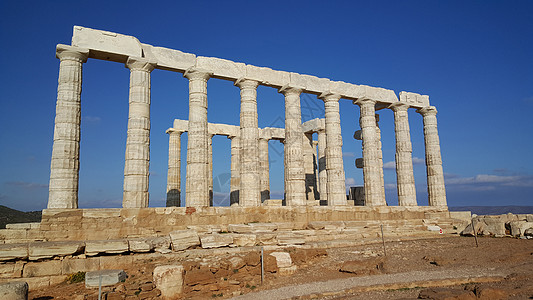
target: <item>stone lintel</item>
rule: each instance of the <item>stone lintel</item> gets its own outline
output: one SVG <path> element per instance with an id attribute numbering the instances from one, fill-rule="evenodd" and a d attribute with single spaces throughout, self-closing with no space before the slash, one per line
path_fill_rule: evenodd
<path id="1" fill-rule="evenodd" d="M 325 119 L 321 118 L 316 118 L 302 123 L 302 131 L 307 134 L 312 133 L 310 134 L 317 132 L 321 130 L 325 130 Z"/>
<path id="2" fill-rule="evenodd" d="M 225 80 L 236 81 L 243 77 L 259 82 L 259 84 L 283 90 L 285 86 L 296 87 L 300 88 L 302 92 L 319 95 L 325 92 L 337 93 L 344 99 L 355 100 L 364 97 L 369 97 L 379 102 L 388 103 L 398 102 L 398 98 L 394 91 L 382 88 L 336 81 L 305 74 L 274 70 L 266 67 L 260 67 L 218 58 L 197 56 L 177 50 L 140 43 L 136 37 L 76 26 L 75 25 L 72 41 L 72 46 L 89 49 L 89 58 L 107 60 L 125 63 L 128 57 L 141 57 L 156 61 L 158 69 L 166 70 L 183 73 L 187 73 L 190 68 L 197 68 L 205 70 L 212 77 Z"/>
<path id="3" fill-rule="evenodd" d="M 423 95 L 415 93 L 402 91 L 399 95 L 399 101 L 408 104 L 412 107 L 417 108 L 422 108 L 428 106 L 430 106 L 429 100 L 429 96 L 427 95 Z"/>

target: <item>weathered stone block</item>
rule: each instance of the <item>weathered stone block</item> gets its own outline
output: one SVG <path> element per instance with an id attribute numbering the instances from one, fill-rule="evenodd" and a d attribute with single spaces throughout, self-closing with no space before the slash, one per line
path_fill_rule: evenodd
<path id="1" fill-rule="evenodd" d="M 167 70 L 176 71 L 180 71 L 182 72 L 196 65 L 196 57 L 194 54 L 186 53 L 177 50 L 160 47 L 155 47 L 150 45 L 142 44 L 143 50 L 145 52 L 146 58 L 156 60 L 158 68 Z"/>
<path id="2" fill-rule="evenodd" d="M 276 258 L 277 267 L 280 268 L 287 268 L 292 266 L 292 261 L 289 253 L 285 252 L 273 252 L 268 255 L 270 255 Z"/>
<path id="3" fill-rule="evenodd" d="M 76 254 L 82 252 L 85 246 L 85 242 L 75 241 L 63 241 L 59 242 L 38 242 L 29 244 L 29 260 L 37 260 L 45 258 L 51 258 L 55 256 L 63 256 Z"/>
<path id="4" fill-rule="evenodd" d="M 122 282 L 127 278 L 126 273 L 122 270 L 102 270 L 98 271 L 87 272 L 85 276 L 85 286 L 88 288 L 93 288 L 101 286 L 109 286 L 114 285 L 120 282 Z"/>
<path id="5" fill-rule="evenodd" d="M 250 223 L 248 224 L 251 228 L 253 233 L 254 232 L 258 233 L 271 232 L 277 230 L 277 225 L 272 223 Z"/>
<path id="6" fill-rule="evenodd" d="M 90 57 L 102 59 L 112 56 L 113 60 L 123 62 L 129 57 L 142 57 L 142 48 L 140 43 L 137 38 L 130 36 L 115 33 L 106 31 L 92 29 L 79 26 L 74 26 L 74 30 L 72 40 L 72 46 L 81 47 L 93 50 Z"/>
<path id="7" fill-rule="evenodd" d="M 170 238 L 173 251 L 178 251 L 187 249 L 192 247 L 201 245 L 200 240 L 198 235 L 195 231 L 191 230 L 178 230 L 169 233 Z"/>
<path id="8" fill-rule="evenodd" d="M 131 252 L 138 252 L 136 253 L 148 252 L 152 251 L 154 248 L 154 246 L 151 238 L 138 238 L 136 239 L 130 239 L 128 240 L 129 250 Z"/>
<path id="9" fill-rule="evenodd" d="M 164 299 L 177 299 L 181 295 L 183 291 L 184 273 L 184 267 L 181 265 L 166 265 L 164 266 L 158 266 L 154 268 L 153 275 L 153 281 L 157 289 L 161 290 L 161 297 Z"/>
<path id="10" fill-rule="evenodd" d="M 99 270 L 100 268 L 100 258 L 92 258 L 78 259 L 72 258 L 70 259 L 64 259 L 62 262 L 62 274 L 66 275 L 71 274 L 78 272 L 83 272 Z"/>
<path id="11" fill-rule="evenodd" d="M 297 234 L 291 233 L 282 233 L 284 234 L 279 234 L 277 237 L 278 245 L 298 245 L 305 244 L 306 240 L 304 235 Z"/>
<path id="12" fill-rule="evenodd" d="M 25 263 L 23 262 L 17 262 L 15 263 L 6 263 L 0 264 L 0 278 L 18 278 L 22 276 L 22 270 Z"/>
<path id="13" fill-rule="evenodd" d="M 251 233 L 252 231 L 252 227 L 248 225 L 242 224 L 229 224 L 228 226 L 228 230 L 229 232 L 238 233 Z"/>
<path id="14" fill-rule="evenodd" d="M 258 81 L 265 85 L 279 88 L 285 85 L 290 83 L 290 76 L 289 72 L 279 71 L 273 70 L 269 68 L 265 67 L 259 67 L 250 65 L 246 65 L 246 78 Z"/>
<path id="15" fill-rule="evenodd" d="M 13 281 L 15 282 L 0 283 L 0 299 L 7 300 L 28 300 L 28 293 L 29 287 L 27 282 L 21 281 Z"/>
<path id="16" fill-rule="evenodd" d="M 0 261 L 5 260 L 20 259 L 24 259 L 28 258 L 28 244 L 0 244 Z"/>
<path id="17" fill-rule="evenodd" d="M 256 235 L 252 234 L 238 234 L 233 236 L 233 243 L 234 245 L 239 247 L 248 246 L 255 246 L 256 242 Z"/>
<path id="18" fill-rule="evenodd" d="M 23 269 L 23 277 L 36 277 L 56 275 L 62 275 L 62 262 L 59 260 L 50 260 L 52 261 L 36 262 L 30 262 L 25 265 Z"/>
<path id="19" fill-rule="evenodd" d="M 116 240 L 110 240 L 88 241 L 85 244 L 85 255 L 92 256 L 97 255 L 100 253 L 105 253 L 114 254 L 123 253 L 129 251 L 128 240 L 118 239 Z"/>
<path id="20" fill-rule="evenodd" d="M 243 63 L 239 63 L 223 59 L 212 57 L 204 57 L 200 56 L 196 58 L 196 67 L 210 72 L 212 73 L 214 77 L 224 79 L 235 80 L 246 76 L 246 65 Z"/>
<path id="21" fill-rule="evenodd" d="M 207 248 L 216 248 L 228 246 L 233 243 L 233 236 L 229 234 L 217 234 L 213 234 L 205 235 L 200 238 L 202 248 L 206 249 Z"/>

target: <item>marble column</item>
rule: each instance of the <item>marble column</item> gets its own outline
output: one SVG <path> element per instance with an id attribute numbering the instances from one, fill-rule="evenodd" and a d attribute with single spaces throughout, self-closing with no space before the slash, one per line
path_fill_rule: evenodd
<path id="1" fill-rule="evenodd" d="M 429 206 L 447 206 L 446 195 L 443 172 L 440 145 L 437 126 L 437 117 L 436 119 L 437 109 L 433 106 L 427 106 L 416 111 L 423 116 L 425 148 L 425 155 L 427 175 L 427 181 L 429 200 Z"/>
<path id="2" fill-rule="evenodd" d="M 240 177 L 240 151 L 241 153 L 240 144 L 240 138 L 236 136 L 231 136 L 227 137 L 231 140 L 231 167 L 230 190 L 230 206 L 239 205 L 239 201 L 240 185 L 241 182 Z"/>
<path id="3" fill-rule="evenodd" d="M 253 80 L 245 79 L 240 79 L 234 84 L 240 88 L 241 103 L 240 110 L 240 131 L 241 155 L 241 164 L 240 172 L 241 182 L 239 195 L 240 201 L 240 206 L 257 206 L 261 205 L 260 179 L 259 170 L 258 133 L 257 92 L 258 82 Z"/>
<path id="4" fill-rule="evenodd" d="M 303 162 L 302 140 L 303 134 L 302 130 L 301 115 L 300 96 L 302 89 L 291 87 L 286 87 L 280 88 L 280 92 L 284 94 L 285 98 L 285 139 L 284 148 L 285 194 L 286 206 L 297 206 L 306 204 L 304 167 Z"/>
<path id="5" fill-rule="evenodd" d="M 207 108 L 207 82 L 210 77 L 210 73 L 193 68 L 185 72 L 184 77 L 189 78 L 189 119 L 188 132 L 187 155 L 186 180 L 186 207 L 196 207 L 209 206 L 208 157 L 208 131 Z"/>
<path id="6" fill-rule="evenodd" d="M 380 164 L 379 160 L 382 156 L 381 151 L 379 138 L 377 134 L 375 111 L 375 107 L 376 101 L 368 99 L 360 99 L 354 102 L 360 106 L 360 124 L 362 133 L 363 159 L 363 170 L 364 182 L 365 204 L 367 206 L 382 206 L 386 205 L 385 199 L 383 196 L 383 186 L 381 185 Z"/>
<path id="7" fill-rule="evenodd" d="M 326 159 L 326 146 L 327 148 L 326 139 L 326 134 L 325 129 L 320 129 L 318 132 L 318 162 L 319 190 L 320 200 L 327 200 L 327 180 Z"/>
<path id="8" fill-rule="evenodd" d="M 259 138 L 259 157 L 260 179 L 260 185 L 261 203 L 270 198 L 270 193 L 269 170 L 269 165 L 268 138 Z"/>
<path id="9" fill-rule="evenodd" d="M 378 149 L 377 149 L 379 156 L 379 160 L 378 158 L 379 164 L 379 169 L 378 167 L 381 189 L 380 187 L 381 194 L 381 198 L 386 200 L 385 195 L 385 187 L 384 183 L 383 164 L 382 148 L 381 135 L 381 131 L 379 127 L 379 114 L 375 114 L 376 124 L 376 134 L 378 141 Z"/>
<path id="10" fill-rule="evenodd" d="M 319 192 L 319 188 L 318 167 L 318 156 L 317 149 L 318 141 L 314 140 L 312 141 L 313 157 L 313 170 L 314 190 L 314 199 L 316 200 L 320 200 Z"/>
<path id="11" fill-rule="evenodd" d="M 314 204 L 315 196 L 316 184 L 315 180 L 314 163 L 313 145 L 312 134 L 303 134 L 303 157 L 304 161 L 305 183 L 306 199 Z"/>
<path id="12" fill-rule="evenodd" d="M 60 44 L 56 49 L 56 56 L 60 61 L 57 96 L 53 146 L 49 187 L 49 195 L 47 208 L 78 208 L 79 159 L 80 135 L 81 107 L 82 69 L 82 65 L 87 61 L 89 50 Z"/>
<path id="13" fill-rule="evenodd" d="M 213 134 L 209 134 L 208 137 L 208 179 L 209 199 L 209 206 L 213 206 L 213 157 L 212 142 Z"/>
<path id="14" fill-rule="evenodd" d="M 417 206 L 416 196 L 416 192 L 413 169 L 412 154 L 412 149 L 408 117 L 408 113 L 409 105 L 401 102 L 396 102 L 390 106 L 394 113 L 395 128 L 396 148 L 395 160 L 396 164 L 397 185 L 398 201 L 398 206 Z"/>
<path id="15" fill-rule="evenodd" d="M 167 130 L 167 134 L 169 134 L 169 144 L 168 163 L 167 186 L 167 192 L 166 207 L 176 206 L 178 207 L 182 204 L 180 200 L 181 194 L 181 135 L 183 132 L 172 129 Z"/>
<path id="16" fill-rule="evenodd" d="M 326 146 L 326 158 L 327 180 L 328 206 L 343 206 L 347 205 L 345 182 L 345 177 L 342 153 L 342 139 L 340 121 L 340 116 L 339 105 L 340 95 L 331 93 L 325 93 L 319 96 L 324 101 L 325 107 L 325 116 Z"/>
<path id="17" fill-rule="evenodd" d="M 128 120 L 124 175 L 123 208 L 137 208 L 148 207 L 149 201 L 149 195 L 148 191 L 149 185 L 150 136 L 150 74 L 156 64 L 144 58 L 129 57 L 126 63 L 126 67 L 130 69 L 129 113 Z"/>

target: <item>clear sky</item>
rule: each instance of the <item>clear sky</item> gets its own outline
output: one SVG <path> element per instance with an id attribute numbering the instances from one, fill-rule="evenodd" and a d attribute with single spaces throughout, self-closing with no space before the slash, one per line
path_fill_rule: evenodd
<path id="1" fill-rule="evenodd" d="M 73 26 L 77 25 L 135 36 L 143 43 L 171 48 L 204 56 L 212 56 L 280 70 L 302 73 L 349 82 L 430 95 L 430 102 L 436 107 L 449 205 L 533 205 L 533 1 L 197 1 L 5 1 L 0 1 L 0 43 L 2 47 L 0 78 L 0 204 L 22 210 L 36 210 L 46 208 L 59 61 L 55 57 L 55 44 L 70 44 Z M 80 207 L 121 207 L 128 106 L 129 71 L 121 64 L 90 59 L 84 66 L 79 201 Z M 156 70 L 152 72 L 150 206 L 164 206 L 168 151 L 168 137 L 165 132 L 175 118 L 188 119 L 188 81 L 179 73 Z M 208 82 L 209 122 L 239 125 L 239 90 L 231 82 L 213 79 Z M 348 186 L 362 185 L 362 171 L 354 166 L 354 159 L 361 156 L 361 142 L 353 139 L 353 132 L 358 129 L 359 107 L 342 98 L 341 105 L 344 162 Z M 380 111 L 387 203 L 396 205 L 394 158 L 395 147 L 393 113 L 387 109 Z M 229 191 L 230 142 L 226 137 L 214 137 L 213 142 L 216 204 L 225 205 Z M 409 113 L 419 205 L 427 205 L 422 119 L 413 109 Z M 284 97 L 271 88 L 258 88 L 259 127 L 284 127 Z M 281 197 L 283 186 L 283 150 L 280 142 L 270 141 L 271 184 L 272 198 Z M 323 103 L 311 95 L 302 95 L 302 121 L 324 116 Z M 185 134 L 182 152 L 185 163 Z"/>

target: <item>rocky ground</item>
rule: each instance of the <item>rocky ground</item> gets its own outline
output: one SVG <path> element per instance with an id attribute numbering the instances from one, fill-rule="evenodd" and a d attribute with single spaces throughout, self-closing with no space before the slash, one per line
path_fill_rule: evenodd
<path id="1" fill-rule="evenodd" d="M 265 299 L 299 298 L 340 299 L 414 299 L 418 298 L 433 299 L 533 299 L 533 240 L 509 238 L 479 238 L 478 248 L 473 237 L 446 236 L 439 238 L 404 241 L 386 241 L 386 257 L 381 243 L 343 248 L 327 249 L 309 252 L 293 249 L 286 249 L 291 255 L 293 263 L 299 267 L 293 275 L 283 275 L 269 267 L 263 285 L 254 265 L 257 255 L 242 254 L 244 260 L 252 261 L 237 271 L 231 267 L 216 272 L 226 272 L 216 284 L 186 286 L 186 299 L 222 298 Z M 184 258 L 178 262 L 148 259 L 125 270 L 129 276 L 125 282 L 103 290 L 108 299 L 157 299 L 160 293 L 152 283 L 152 272 L 155 265 L 174 263 L 209 266 L 216 260 L 218 265 L 224 265 L 224 261 L 230 261 L 235 254 L 222 255 L 215 257 L 203 257 L 199 256 Z M 30 291 L 30 299 L 97 299 L 98 289 L 86 289 L 83 283 L 65 283 L 51 289 Z"/>

